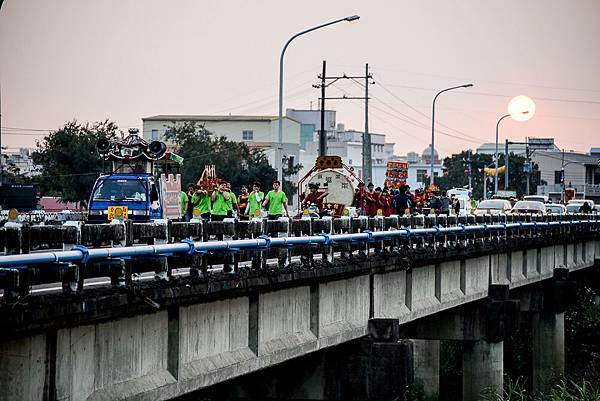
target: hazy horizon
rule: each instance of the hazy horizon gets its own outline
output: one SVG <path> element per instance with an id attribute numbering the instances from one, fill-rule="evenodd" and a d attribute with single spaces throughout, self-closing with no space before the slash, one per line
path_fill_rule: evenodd
<path id="1" fill-rule="evenodd" d="M 141 118 L 158 114 L 277 114 L 278 57 L 284 42 L 294 34 L 311 26 L 357 13 L 361 21 L 328 27 L 296 39 L 286 53 L 284 108 L 318 108 L 319 91 L 311 87 L 321 70 L 322 60 L 327 60 L 328 74 L 362 74 L 368 61 L 376 84 L 370 87 L 370 131 L 386 134 L 389 142 L 396 142 L 396 154 L 423 150 L 430 142 L 431 99 L 439 89 L 472 82 L 473 88 L 445 93 L 437 99 L 436 147 L 443 156 L 494 141 L 496 121 L 505 113 L 509 99 L 517 95 L 528 95 L 536 102 L 536 114 L 529 122 L 502 121 L 500 139 L 523 140 L 526 136 L 554 137 L 559 148 L 588 152 L 591 146 L 600 146 L 600 55 L 594 40 L 600 36 L 600 2 L 594 0 L 566 1 L 482 1 L 374 2 L 344 1 L 289 3 L 271 0 L 258 2 L 177 0 L 169 2 L 128 0 L 95 2 L 77 1 L 5 0 L 0 11 L 0 74 L 3 147 L 33 146 L 44 130 L 56 129 L 68 120 L 91 121 L 111 119 L 124 129 L 141 126 Z M 357 130 L 364 130 L 364 105 L 359 101 L 329 101 L 326 107 L 337 110 L 337 122 Z M 329 88 L 327 96 L 361 96 L 363 89 L 353 81 L 340 81 Z"/>

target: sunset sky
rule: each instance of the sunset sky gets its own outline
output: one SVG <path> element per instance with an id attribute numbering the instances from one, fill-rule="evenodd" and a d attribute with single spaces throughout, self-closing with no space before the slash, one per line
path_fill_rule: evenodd
<path id="1" fill-rule="evenodd" d="M 431 99 L 439 89 L 473 82 L 474 88 L 445 93 L 438 98 L 436 114 L 440 123 L 436 145 L 442 156 L 494 140 L 496 120 L 506 113 L 508 101 L 515 95 L 528 95 L 536 102 L 536 113 L 529 122 L 502 121 L 500 139 L 523 140 L 528 136 L 553 137 L 561 148 L 585 151 L 600 144 L 600 0 L 543 0 L 367 1 L 184 0 L 159 1 L 155 0 L 5 0 L 0 11 L 0 71 L 2 127 L 2 144 L 10 147 L 33 146 L 45 131 L 57 128 L 67 120 L 94 121 L 109 118 L 122 128 L 141 127 L 141 117 L 159 114 L 277 114 L 278 57 L 287 38 L 306 28 L 349 15 L 360 14 L 361 21 L 330 26 L 297 39 L 286 52 L 285 108 L 317 108 L 318 89 L 314 89 L 323 59 L 328 61 L 328 74 L 363 74 L 366 61 L 370 64 L 375 84 L 371 89 L 370 130 L 387 134 L 388 141 L 396 143 L 396 153 L 421 152 L 430 142 Z M 365 125 L 362 101 L 331 101 L 327 107 L 337 109 L 338 122 L 361 131 Z M 331 86 L 327 96 L 361 96 L 364 89 L 350 80 Z"/>

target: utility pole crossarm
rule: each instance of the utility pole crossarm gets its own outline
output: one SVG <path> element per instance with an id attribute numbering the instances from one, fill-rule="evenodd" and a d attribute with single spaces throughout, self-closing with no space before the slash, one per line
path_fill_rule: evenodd
<path id="1" fill-rule="evenodd" d="M 369 79 L 373 79 L 368 70 L 368 64 L 366 64 L 366 71 L 364 76 L 349 76 L 345 74 L 338 76 L 327 76 L 325 69 L 325 60 L 324 63 L 323 73 L 317 76 L 322 82 L 312 86 L 321 90 L 321 96 L 319 99 L 321 102 L 321 129 L 319 133 L 319 139 L 320 149 L 326 149 L 326 143 L 327 139 L 325 134 L 324 125 L 324 116 L 325 110 L 324 106 L 325 100 L 365 100 L 365 132 L 363 133 L 362 162 L 362 177 L 365 182 L 372 177 L 371 143 L 368 131 L 368 99 L 369 101 L 368 91 Z M 343 79 L 350 79 L 358 83 L 365 88 L 365 96 L 356 96 L 326 97 L 325 93 L 325 89 L 337 81 Z M 365 84 L 355 81 L 358 79 L 365 79 Z M 326 154 L 321 152 L 318 153 L 322 156 Z"/>

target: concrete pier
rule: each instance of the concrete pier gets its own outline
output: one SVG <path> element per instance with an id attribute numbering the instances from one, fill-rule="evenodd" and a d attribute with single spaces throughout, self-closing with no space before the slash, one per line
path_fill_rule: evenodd
<path id="1" fill-rule="evenodd" d="M 417 385 L 422 386 L 424 391 L 427 396 L 437 398 L 439 394 L 440 378 L 440 340 L 412 340 L 413 344 L 413 357 L 414 381 Z"/>
<path id="2" fill-rule="evenodd" d="M 477 341 L 463 341 L 463 401 L 479 401 L 483 393 L 487 391 L 495 391 L 501 394 L 503 385 L 503 342 L 493 343 L 483 340 Z"/>
<path id="3" fill-rule="evenodd" d="M 543 392 L 548 390 L 552 385 L 552 380 L 560 377 L 564 375 L 565 361 L 564 313 L 543 312 L 532 314 L 533 356 L 532 368 L 533 366 L 532 383 L 534 392 Z"/>

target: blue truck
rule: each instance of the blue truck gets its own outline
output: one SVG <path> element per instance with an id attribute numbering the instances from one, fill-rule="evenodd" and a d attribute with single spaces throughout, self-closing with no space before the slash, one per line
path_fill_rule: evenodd
<path id="1" fill-rule="evenodd" d="M 155 141 L 148 143 L 137 135 L 137 130 L 130 130 L 130 135 L 119 141 L 100 140 L 97 145 L 97 149 L 103 160 L 112 162 L 112 172 L 100 175 L 93 186 L 88 205 L 88 222 L 97 223 L 109 222 L 115 219 L 127 219 L 137 222 L 148 222 L 160 219 L 179 219 L 181 215 L 181 179 L 178 170 L 184 159 L 170 151 L 163 142 Z"/>

